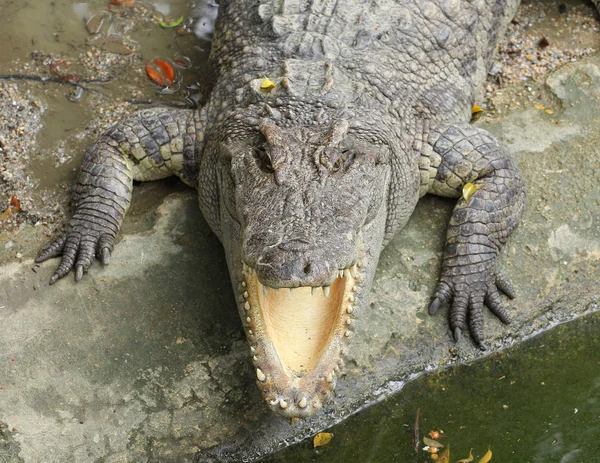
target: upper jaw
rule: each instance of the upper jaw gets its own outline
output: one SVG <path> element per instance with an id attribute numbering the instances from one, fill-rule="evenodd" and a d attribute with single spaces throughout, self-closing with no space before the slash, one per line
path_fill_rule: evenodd
<path id="1" fill-rule="evenodd" d="M 239 309 L 250 346 L 258 383 L 267 402 L 275 412 L 291 417 L 309 416 L 319 409 L 332 393 L 343 362 L 347 341 L 352 334 L 356 308 L 362 296 L 363 267 L 360 258 L 356 264 L 336 272 L 331 285 L 316 288 L 308 286 L 273 288 L 262 284 L 254 268 L 243 263 L 238 292 Z"/>

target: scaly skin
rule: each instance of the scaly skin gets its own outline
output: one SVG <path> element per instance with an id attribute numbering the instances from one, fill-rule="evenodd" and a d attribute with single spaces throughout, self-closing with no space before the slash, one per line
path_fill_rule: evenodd
<path id="1" fill-rule="evenodd" d="M 441 277 L 430 309 L 432 313 L 451 300 L 450 327 L 456 338 L 467 328 L 478 345 L 483 341 L 483 304 L 505 322 L 510 320 L 499 291 L 515 296 L 511 282 L 495 268 L 497 253 L 519 221 L 525 206 L 525 190 L 519 170 L 507 151 L 491 134 L 468 125 L 472 106 L 497 43 L 518 5 L 518 0 L 459 0 L 358 2 L 354 1 L 292 2 L 285 0 L 250 1 L 232 0 L 221 3 L 210 58 L 213 77 L 201 96 L 200 111 L 156 109 L 137 112 L 105 134 L 87 151 L 76 189 L 76 209 L 64 233 L 39 256 L 39 262 L 62 253 L 62 260 L 51 284 L 74 268 L 78 280 L 90 266 L 94 253 L 106 264 L 130 201 L 132 180 L 152 180 L 174 174 L 198 188 L 200 206 L 207 221 L 223 243 L 240 315 L 249 341 L 258 382 L 272 409 L 289 416 L 307 416 L 316 411 L 333 391 L 353 329 L 359 329 L 382 248 L 408 220 L 419 198 L 427 193 L 459 198 L 464 184 L 471 182 L 479 187 L 468 202 L 459 199 L 448 230 Z M 277 84 L 273 90 L 259 88 L 265 75 Z"/>

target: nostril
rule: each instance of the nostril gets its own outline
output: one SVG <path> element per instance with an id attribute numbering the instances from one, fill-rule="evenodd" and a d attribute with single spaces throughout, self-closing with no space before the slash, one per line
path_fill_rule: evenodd
<path id="1" fill-rule="evenodd" d="M 309 274 L 311 271 L 311 269 L 312 267 L 310 262 L 308 262 L 304 267 L 304 269 L 303 270 L 305 274 Z"/>

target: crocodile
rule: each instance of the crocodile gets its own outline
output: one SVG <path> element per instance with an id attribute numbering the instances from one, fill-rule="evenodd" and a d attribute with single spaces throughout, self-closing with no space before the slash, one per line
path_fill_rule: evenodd
<path id="1" fill-rule="evenodd" d="M 515 297 L 513 284 L 496 266 L 498 253 L 520 221 L 525 209 L 526 193 L 523 177 L 506 147 L 487 131 L 469 124 L 472 110 L 499 41 L 518 6 L 518 0 L 378 0 L 370 3 L 356 0 L 227 0 L 220 3 L 209 60 L 211 78 L 201 90 L 198 109 L 149 108 L 136 112 L 108 130 L 87 149 L 73 193 L 74 212 L 62 233 L 38 255 L 37 262 L 62 256 L 50 285 L 73 270 L 79 281 L 96 259 L 108 265 L 120 227 L 131 201 L 133 181 L 155 180 L 174 175 L 197 190 L 202 214 L 223 245 L 239 314 L 246 334 L 258 384 L 269 407 L 287 417 L 307 417 L 321 408 L 332 396 L 355 331 L 369 321 L 370 292 L 380 254 L 392 237 L 406 224 L 419 199 L 428 193 L 458 199 L 448 227 L 438 284 L 428 309 L 431 315 L 447 304 L 450 333 L 457 339 L 467 332 L 476 344 L 484 346 L 483 317 L 484 305 L 504 323 L 511 321 L 505 296 Z M 466 184 L 472 196 L 462 194 Z"/>

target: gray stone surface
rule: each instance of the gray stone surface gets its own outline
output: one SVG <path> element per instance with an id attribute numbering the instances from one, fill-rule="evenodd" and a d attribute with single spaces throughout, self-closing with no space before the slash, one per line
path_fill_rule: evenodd
<path id="1" fill-rule="evenodd" d="M 77 284 L 69 278 L 50 287 L 46 284 L 56 265 L 54 261 L 37 268 L 30 259 L 0 267 L 0 461 L 18 462 L 190 462 L 201 448 L 200 460 L 211 454 L 225 461 L 250 460 L 309 435 L 337 421 L 361 407 L 396 390 L 417 374 L 456 362 L 466 362 L 483 355 L 466 336 L 455 346 L 448 331 L 444 311 L 433 318 L 425 311 L 437 280 L 443 240 L 453 201 L 432 197 L 424 198 L 405 230 L 394 239 L 382 256 L 375 284 L 371 314 L 358 321 L 345 376 L 339 381 L 336 400 L 319 415 L 308 420 L 290 423 L 269 413 L 255 383 L 248 349 L 236 310 L 222 250 L 197 209 L 194 192 L 186 190 L 168 196 L 157 209 L 135 220 L 150 223 L 150 228 L 127 226 L 109 267 L 94 266 L 87 279 Z M 598 309 L 600 265 L 600 56 L 594 54 L 589 60 L 563 67 L 548 77 L 541 99 L 552 114 L 528 104 L 493 118 L 484 118 L 477 123 L 505 141 L 522 168 L 528 186 L 529 207 L 523 222 L 503 252 L 499 264 L 515 281 L 520 296 L 510 305 L 514 323 L 507 327 L 487 313 L 485 335 L 492 352 L 561 322 Z"/>

